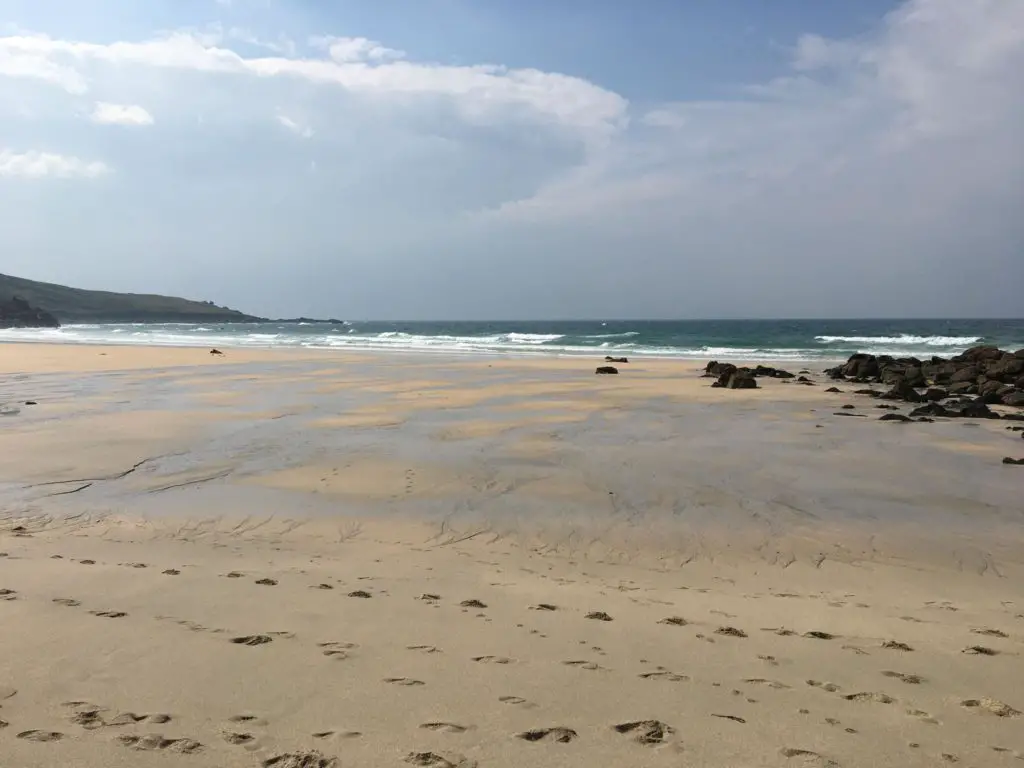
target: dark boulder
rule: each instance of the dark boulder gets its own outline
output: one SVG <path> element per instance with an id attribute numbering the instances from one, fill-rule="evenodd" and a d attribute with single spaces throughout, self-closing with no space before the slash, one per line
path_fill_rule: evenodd
<path id="1" fill-rule="evenodd" d="M 56 317 L 44 310 L 31 306 L 25 299 L 15 296 L 5 301 L 0 301 L 0 328 L 59 328 L 60 324 Z"/>
<path id="2" fill-rule="evenodd" d="M 954 384 L 962 382 L 976 382 L 977 378 L 980 374 L 980 369 L 974 365 L 968 365 L 958 369 L 950 378 L 950 382 Z"/>
<path id="3" fill-rule="evenodd" d="M 1010 457 L 1004 457 L 1001 463 L 1008 465 L 1024 465 L 1024 458 L 1018 459 L 1014 459 Z"/>
<path id="4" fill-rule="evenodd" d="M 911 422 L 911 419 L 901 414 L 895 413 L 888 413 L 883 415 L 878 419 L 881 421 Z"/>
<path id="5" fill-rule="evenodd" d="M 856 390 L 853 394 L 864 395 L 874 397 L 879 397 L 883 394 L 881 391 L 872 389 L 863 389 L 861 390 Z"/>
<path id="6" fill-rule="evenodd" d="M 958 404 L 949 410 L 951 415 L 963 418 L 976 418 L 999 419 L 1000 415 L 992 410 L 984 403 L 978 400 Z"/>
<path id="7" fill-rule="evenodd" d="M 936 388 L 929 388 L 924 394 L 924 398 L 929 401 L 936 402 L 945 399 L 949 394 L 944 390 Z"/>
<path id="8" fill-rule="evenodd" d="M 705 368 L 705 377 L 720 377 L 731 372 L 737 370 L 736 366 L 730 363 L 720 363 L 716 361 L 712 361 L 707 364 Z"/>
<path id="9" fill-rule="evenodd" d="M 611 363 L 629 363 L 628 359 L 625 357 L 616 357 L 606 356 L 604 361 Z"/>
<path id="10" fill-rule="evenodd" d="M 930 402 L 911 411 L 910 416 L 913 417 L 937 416 L 942 417 L 948 417 L 952 415 L 944 406 L 936 402 Z"/>
<path id="11" fill-rule="evenodd" d="M 891 400 L 900 400 L 912 403 L 918 403 L 923 401 L 924 397 L 920 394 L 904 380 L 900 380 L 891 390 L 880 396 L 882 399 Z"/>
<path id="12" fill-rule="evenodd" d="M 612 375 L 620 373 L 617 368 L 610 366 L 601 366 L 596 369 L 595 373 L 601 375 Z"/>
<path id="13" fill-rule="evenodd" d="M 1009 406 L 1024 407 L 1024 391 L 1020 391 L 1015 389 L 1003 395 L 1002 396 L 1002 404 Z"/>
<path id="14" fill-rule="evenodd" d="M 830 393 L 843 393 L 841 392 L 843 391 L 836 387 L 831 387 L 827 389 L 826 388 L 825 392 Z"/>
<path id="15" fill-rule="evenodd" d="M 878 359 L 874 355 L 858 353 L 851 356 L 846 363 L 841 369 L 842 374 L 847 377 L 862 379 L 875 377 L 879 375 L 879 366 Z"/>
<path id="16" fill-rule="evenodd" d="M 752 370 L 748 368 L 739 368 L 727 373 L 722 374 L 717 382 L 720 387 L 731 389 L 751 389 L 758 388 L 758 386 Z"/>
<path id="17" fill-rule="evenodd" d="M 994 379 L 1008 383 L 1015 381 L 1018 377 L 1024 374 L 1024 360 L 1007 353 L 1003 358 L 990 364 L 985 367 L 985 376 L 990 379 Z"/>
<path id="18" fill-rule="evenodd" d="M 977 394 L 977 386 L 971 381 L 962 381 L 951 384 L 949 391 L 953 395 L 973 394 Z"/>
<path id="19" fill-rule="evenodd" d="M 968 349 L 963 353 L 952 358 L 952 362 L 959 363 L 977 363 L 985 361 L 999 360 L 1004 353 L 995 346 L 987 345 L 981 345 Z"/>
<path id="20" fill-rule="evenodd" d="M 762 365 L 759 365 L 753 369 L 753 375 L 756 377 L 763 377 L 783 379 L 789 379 L 794 377 L 794 374 L 784 370 Z"/>

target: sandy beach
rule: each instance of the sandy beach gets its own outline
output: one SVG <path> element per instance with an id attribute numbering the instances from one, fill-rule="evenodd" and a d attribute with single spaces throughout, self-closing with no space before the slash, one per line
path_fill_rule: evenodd
<path id="1" fill-rule="evenodd" d="M 1002 456 L 1024 456 L 1024 441 L 1001 420 L 939 419 L 926 425 L 879 422 L 874 400 L 831 392 L 819 369 L 810 369 L 817 387 L 766 381 L 759 390 L 712 390 L 695 361 L 633 361 L 616 377 L 594 377 L 595 360 L 343 354 L 319 351 L 225 350 L 0 344 L 0 709 L 1 766 L 180 766 L 260 768 L 596 766 L 1021 766 L 1024 759 L 1024 502 L 1024 469 L 1000 464 Z"/>

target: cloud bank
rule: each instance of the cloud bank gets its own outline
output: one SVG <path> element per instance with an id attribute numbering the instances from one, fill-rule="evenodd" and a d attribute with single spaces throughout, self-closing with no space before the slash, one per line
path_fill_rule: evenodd
<path id="1" fill-rule="evenodd" d="M 313 31 L 304 41 L 265 42 L 240 30 L 179 31 L 147 39 L 98 42 L 25 31 L 0 38 L 0 203 L 21 214 L 0 242 L 13 257 L 11 271 L 108 288 L 173 290 L 269 313 L 391 318 L 456 317 L 990 316 L 1019 314 L 1024 254 L 1024 4 L 997 0 L 908 0 L 858 39 L 828 39 L 811 30 L 791 43 L 787 67 L 760 82 L 733 84 L 716 100 L 643 103 L 578 76 L 491 63 L 441 64 L 366 38 Z M 77 179 L 26 199 L 16 185 L 48 178 Z"/>

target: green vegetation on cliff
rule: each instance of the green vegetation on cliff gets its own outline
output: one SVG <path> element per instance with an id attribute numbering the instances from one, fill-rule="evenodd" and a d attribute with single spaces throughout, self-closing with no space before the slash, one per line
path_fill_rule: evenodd
<path id="1" fill-rule="evenodd" d="M 64 324 L 84 323 L 173 322 L 196 323 L 255 322 L 262 319 L 211 303 L 158 295 L 120 293 L 79 289 L 4 275 L 0 274 L 0 302 L 6 302 L 16 296 L 24 299 L 32 306 L 49 312 Z"/>

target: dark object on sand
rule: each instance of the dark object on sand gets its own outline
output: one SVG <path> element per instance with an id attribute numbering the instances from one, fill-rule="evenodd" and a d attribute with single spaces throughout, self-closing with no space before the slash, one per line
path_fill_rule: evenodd
<path id="1" fill-rule="evenodd" d="M 841 392 L 843 391 L 836 387 L 831 387 L 827 389 L 826 388 L 825 392 L 830 393 L 843 393 Z"/>
<path id="2" fill-rule="evenodd" d="M 610 375 L 619 373 L 618 369 L 612 366 L 601 366 L 596 369 L 595 373 L 599 375 Z"/>
<path id="3" fill-rule="evenodd" d="M 18 296 L 13 296 L 8 300 L 0 302 L 0 328 L 59 328 L 60 324 L 55 316 L 44 310 L 30 305 L 28 301 Z"/>
<path id="4" fill-rule="evenodd" d="M 896 413 L 886 413 L 878 419 L 881 421 L 889 421 L 908 422 L 912 421 L 910 418 L 904 415 Z"/>
<path id="5" fill-rule="evenodd" d="M 606 362 L 615 363 L 627 363 L 629 362 L 628 358 L 624 357 L 620 357 L 616 358 L 617 357 L 606 356 L 605 359 Z"/>
<path id="6" fill-rule="evenodd" d="M 735 365 L 729 364 L 718 365 L 719 375 L 718 380 L 710 386 L 715 387 L 733 389 L 752 389 L 758 387 L 755 376 L 755 372 L 748 368 L 737 368 Z"/>
<path id="7" fill-rule="evenodd" d="M 856 406 L 852 404 L 844 404 L 841 409 L 848 410 L 853 410 L 857 407 Z"/>
<path id="8" fill-rule="evenodd" d="M 33 406 L 39 404 L 35 401 L 30 400 L 25 402 L 26 407 L 27 406 Z"/>
<path id="9" fill-rule="evenodd" d="M 218 349 L 214 348 L 210 350 L 209 354 L 212 355 L 223 355 L 224 353 Z"/>
<path id="10" fill-rule="evenodd" d="M 1024 465 L 1024 458 L 1018 459 L 1014 459 L 1010 457 L 1004 457 L 1002 461 L 1003 464 L 1012 465 Z"/>
<path id="11" fill-rule="evenodd" d="M 911 417 L 931 417 L 935 416 L 942 417 L 949 417 L 954 415 L 943 406 L 936 402 L 930 402 L 930 403 L 912 410 L 910 414 Z"/>

